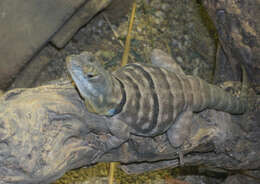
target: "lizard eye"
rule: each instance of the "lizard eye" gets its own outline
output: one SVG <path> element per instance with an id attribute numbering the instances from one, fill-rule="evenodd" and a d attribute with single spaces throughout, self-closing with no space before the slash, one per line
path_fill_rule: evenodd
<path id="1" fill-rule="evenodd" d="M 96 73 L 89 73 L 86 75 L 88 79 L 94 79 L 98 77 L 99 75 Z"/>
<path id="2" fill-rule="evenodd" d="M 92 74 L 88 74 L 87 76 L 88 78 L 92 78 L 96 76 L 97 75 Z"/>

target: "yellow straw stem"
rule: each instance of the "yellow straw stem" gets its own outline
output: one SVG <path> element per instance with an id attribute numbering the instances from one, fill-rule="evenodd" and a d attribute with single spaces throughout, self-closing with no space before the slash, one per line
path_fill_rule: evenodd
<path id="1" fill-rule="evenodd" d="M 109 184 L 113 184 L 114 174 L 115 172 L 116 162 L 111 162 L 110 165 L 109 178 L 108 184 L 109 182 Z"/>
<path id="2" fill-rule="evenodd" d="M 127 37 L 126 39 L 124 52 L 123 54 L 121 66 L 125 66 L 127 64 L 128 60 L 129 51 L 130 47 L 131 39 L 131 33 L 133 25 L 135 15 L 136 7 L 136 1 L 134 1 L 133 4 L 131 16 L 129 26 Z"/>
<path id="3" fill-rule="evenodd" d="M 133 25 L 135 15 L 136 7 L 136 1 L 134 1 L 133 4 L 131 15 L 129 26 L 127 37 L 126 39 L 124 52 L 123 54 L 121 66 L 125 66 L 128 62 L 128 58 L 129 54 L 131 39 L 131 33 Z M 114 175 L 116 164 L 115 162 L 111 162 L 110 164 L 109 179 L 109 184 L 113 184 Z"/>

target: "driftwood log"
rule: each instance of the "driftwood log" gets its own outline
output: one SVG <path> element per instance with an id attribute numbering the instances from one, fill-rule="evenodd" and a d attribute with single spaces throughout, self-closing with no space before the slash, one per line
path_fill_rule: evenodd
<path id="1" fill-rule="evenodd" d="M 259 112 L 254 112 L 241 116 L 232 116 L 226 113 L 213 110 L 207 110 L 194 116 L 192 129 L 192 134 L 186 142 L 182 150 L 175 149 L 170 146 L 165 135 L 161 135 L 153 138 L 149 137 L 131 136 L 130 140 L 117 148 L 112 150 L 106 150 L 104 155 L 97 154 L 99 150 L 103 147 L 104 142 L 111 136 L 107 130 L 107 118 L 93 114 L 87 112 L 84 104 L 71 82 L 67 81 L 54 85 L 50 85 L 28 89 L 17 89 L 10 91 L 2 96 L 0 100 L 0 184 L 11 183 L 50 183 L 63 175 L 66 171 L 83 166 L 88 166 L 97 162 L 106 161 L 118 161 L 125 164 L 122 168 L 129 173 L 137 173 L 164 168 L 175 167 L 180 166 L 178 151 L 184 152 L 184 165 L 203 165 L 231 170 L 253 170 L 260 167 L 260 142 L 258 141 L 260 137 L 259 116 Z"/>

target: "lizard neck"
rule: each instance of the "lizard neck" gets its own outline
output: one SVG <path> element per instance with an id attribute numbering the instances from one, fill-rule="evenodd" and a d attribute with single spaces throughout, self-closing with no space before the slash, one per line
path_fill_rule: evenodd
<path id="1" fill-rule="evenodd" d="M 116 77 L 112 76 L 112 82 L 113 80 L 112 87 L 113 85 L 112 90 L 110 96 L 106 97 L 108 98 L 108 102 L 111 104 L 108 108 L 107 110 L 107 114 L 105 115 L 112 116 L 120 112 L 121 112 L 122 109 L 126 101 L 126 94 L 123 83 L 118 79 Z"/>
<path id="2" fill-rule="evenodd" d="M 85 99 L 85 104 L 89 112 L 95 113 L 100 115 L 111 116 L 112 116 L 120 112 L 124 105 L 126 98 L 126 96 L 123 84 L 121 81 L 112 75 L 108 77 L 110 78 L 109 82 L 109 88 L 106 88 L 99 96 L 89 99 Z"/>

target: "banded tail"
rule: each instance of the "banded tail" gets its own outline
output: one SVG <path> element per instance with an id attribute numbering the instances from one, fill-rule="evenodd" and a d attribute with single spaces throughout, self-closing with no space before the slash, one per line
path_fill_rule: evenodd
<path id="1" fill-rule="evenodd" d="M 245 98 L 241 97 L 237 97 L 225 91 L 219 87 L 208 83 L 201 79 L 197 77 L 192 76 L 188 76 L 183 79 L 183 80 L 190 83 L 191 87 L 191 89 L 189 89 L 193 91 L 192 100 L 192 102 L 190 102 L 193 111 L 197 112 L 202 110 L 206 108 L 209 108 L 223 111 L 228 112 L 232 114 L 240 114 L 244 113 L 247 109 L 247 103 Z"/>

